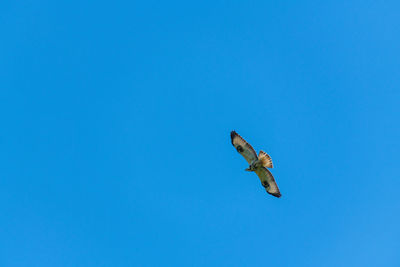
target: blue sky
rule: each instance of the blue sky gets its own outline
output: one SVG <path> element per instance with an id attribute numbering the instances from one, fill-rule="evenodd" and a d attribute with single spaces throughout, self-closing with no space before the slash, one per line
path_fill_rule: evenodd
<path id="1" fill-rule="evenodd" d="M 0 2 L 0 110 L 1 114 L 0 223 L 0 266 L 344 266 L 400 266 L 400 228 L 399 167 L 400 31 L 397 1 L 203 1 L 199 2 L 177 1 L 5 1 Z M 236 130 L 258 150 L 262 149 L 271 155 L 275 166 L 272 170 L 283 197 L 275 198 L 265 192 L 255 174 L 244 171 L 246 163 L 230 144 L 230 130 Z"/>

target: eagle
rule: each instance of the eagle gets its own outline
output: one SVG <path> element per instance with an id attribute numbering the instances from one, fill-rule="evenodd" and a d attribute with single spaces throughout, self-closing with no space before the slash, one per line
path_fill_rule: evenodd
<path id="1" fill-rule="evenodd" d="M 273 168 L 273 166 L 271 158 L 268 154 L 261 150 L 258 155 L 251 145 L 244 140 L 241 136 L 234 131 L 231 131 L 231 140 L 232 144 L 241 155 L 245 158 L 249 165 L 246 171 L 255 172 L 259 178 L 263 187 L 266 189 L 267 193 L 279 198 L 281 194 L 273 176 L 267 168 Z"/>

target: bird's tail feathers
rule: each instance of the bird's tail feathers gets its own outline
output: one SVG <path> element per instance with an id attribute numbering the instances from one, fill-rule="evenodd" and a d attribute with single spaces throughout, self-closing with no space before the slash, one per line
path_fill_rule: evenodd
<path id="1" fill-rule="evenodd" d="M 261 150 L 259 153 L 258 157 L 261 162 L 263 167 L 269 168 L 273 168 L 273 165 L 271 157 L 265 152 Z"/>

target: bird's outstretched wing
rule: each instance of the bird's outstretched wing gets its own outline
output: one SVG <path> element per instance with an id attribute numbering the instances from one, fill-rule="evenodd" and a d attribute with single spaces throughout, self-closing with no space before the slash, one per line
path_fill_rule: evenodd
<path id="1" fill-rule="evenodd" d="M 252 146 L 248 143 L 238 134 L 234 131 L 232 131 L 231 134 L 231 140 L 233 145 L 237 150 L 246 160 L 250 165 L 252 162 L 258 158 L 256 153 Z"/>
<path id="2" fill-rule="evenodd" d="M 281 197 L 281 194 L 273 176 L 270 172 L 269 170 L 264 167 L 260 167 L 255 171 L 259 178 L 264 188 L 266 189 L 267 193 L 268 193 L 276 197 Z"/>

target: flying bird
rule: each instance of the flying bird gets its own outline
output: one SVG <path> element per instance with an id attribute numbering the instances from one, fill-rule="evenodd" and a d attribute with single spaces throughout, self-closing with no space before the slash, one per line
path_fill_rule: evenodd
<path id="1" fill-rule="evenodd" d="M 231 140 L 232 144 L 241 155 L 245 158 L 249 165 L 246 171 L 255 172 L 260 179 L 261 183 L 268 193 L 276 197 L 281 197 L 281 194 L 273 176 L 267 168 L 273 168 L 273 166 L 271 158 L 268 154 L 261 150 L 258 155 L 251 145 L 244 140 L 241 136 L 234 131 L 231 131 Z"/>

